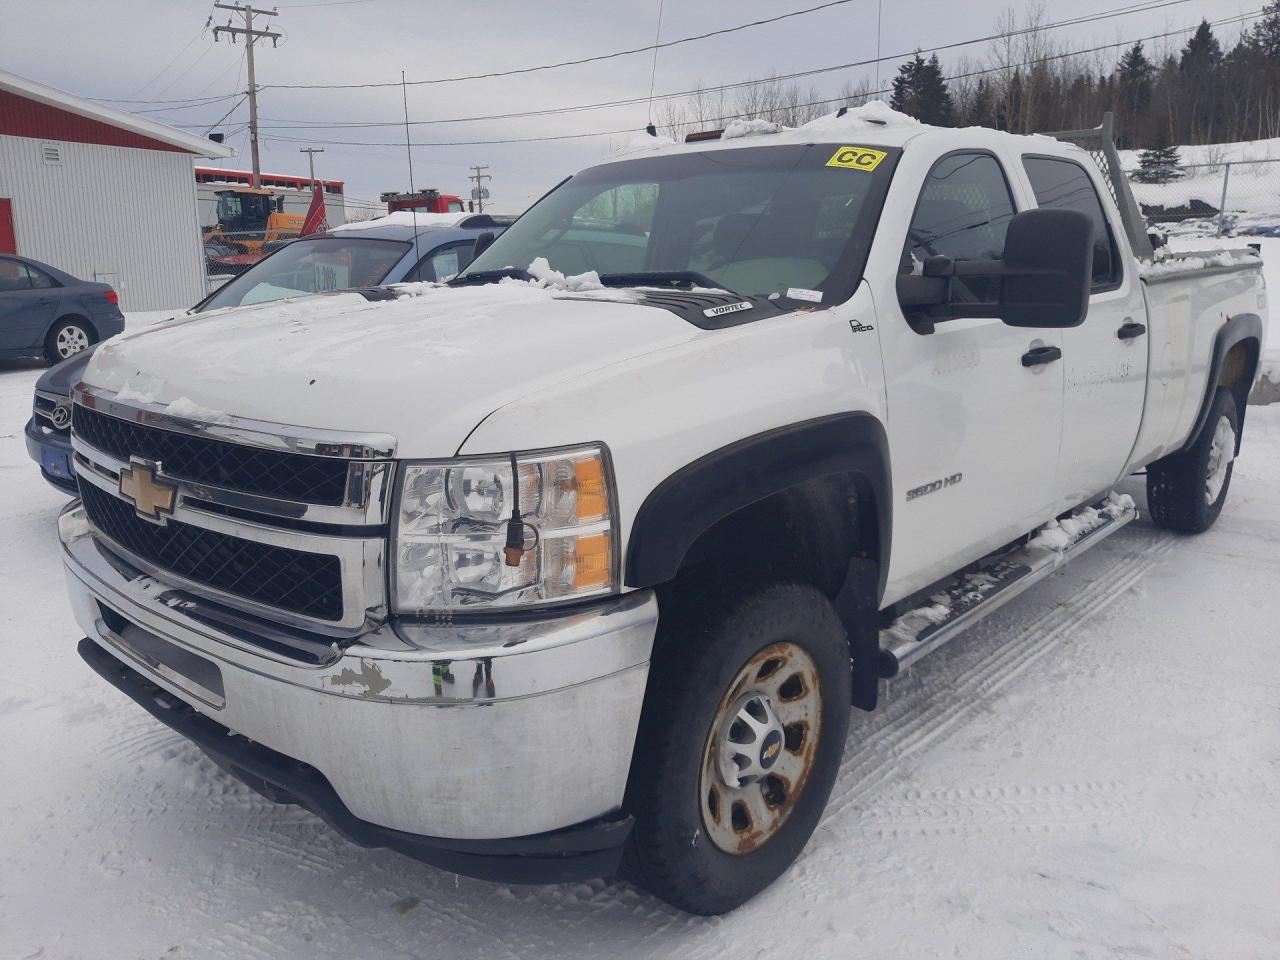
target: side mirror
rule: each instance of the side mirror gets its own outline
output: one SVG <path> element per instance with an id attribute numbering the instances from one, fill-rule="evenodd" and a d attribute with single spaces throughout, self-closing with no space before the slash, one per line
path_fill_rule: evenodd
<path id="1" fill-rule="evenodd" d="M 478 236 L 475 243 L 472 256 L 473 262 L 492 245 L 496 238 L 495 233 L 491 231 L 486 231 Z"/>
<path id="2" fill-rule="evenodd" d="M 1093 254 L 1093 225 L 1088 216 L 1076 210 L 1035 209 L 1016 214 L 1010 221 L 1005 240 L 1004 260 L 952 260 L 941 255 L 925 259 L 922 275 L 900 274 L 897 284 L 901 306 L 922 315 L 916 326 L 923 332 L 932 332 L 933 323 L 964 317 L 997 317 L 1010 326 L 1033 328 L 1061 328 L 1081 325 L 1087 313 Z M 957 278 L 991 278 L 1001 280 L 998 303 L 981 303 L 961 298 L 953 282 Z"/>

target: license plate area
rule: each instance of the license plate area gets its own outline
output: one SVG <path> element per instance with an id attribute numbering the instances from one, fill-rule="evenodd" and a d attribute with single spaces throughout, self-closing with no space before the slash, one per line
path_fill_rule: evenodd
<path id="1" fill-rule="evenodd" d="M 114 610 L 99 602 L 98 607 L 100 614 L 98 625 L 101 636 L 146 670 L 215 709 L 225 707 L 225 692 L 220 669 L 216 663 L 176 645 L 133 623 Z"/>

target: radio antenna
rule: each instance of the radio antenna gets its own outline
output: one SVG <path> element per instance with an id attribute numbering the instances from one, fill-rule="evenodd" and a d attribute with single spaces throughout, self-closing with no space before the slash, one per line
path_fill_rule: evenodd
<path id="1" fill-rule="evenodd" d="M 656 65 L 659 51 L 658 46 L 662 21 L 664 0 L 659 0 L 659 5 L 651 72 L 651 80 L 648 104 L 648 127 L 653 128 L 652 108 L 655 82 L 656 78 Z"/>
<path id="2" fill-rule="evenodd" d="M 405 81 L 405 74 L 402 69 L 401 73 L 402 85 L 402 95 L 409 179 L 409 191 L 411 195 L 416 192 L 414 179 L 410 133 L 410 125 L 407 101 L 407 85 Z M 419 233 L 417 217 L 418 209 L 416 205 L 411 208 L 414 227 L 414 241 L 415 271 L 417 262 L 420 258 L 419 243 Z"/>

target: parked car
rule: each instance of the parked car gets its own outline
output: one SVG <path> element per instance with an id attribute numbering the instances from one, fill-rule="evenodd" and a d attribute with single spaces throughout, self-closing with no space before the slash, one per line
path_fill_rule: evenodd
<path id="1" fill-rule="evenodd" d="M 43 357 L 51 363 L 66 359 L 123 330 L 123 319 L 116 292 L 107 284 L 80 280 L 47 264 L 12 254 L 0 254 L 0 359 Z"/>
<path id="2" fill-rule="evenodd" d="M 541 200 L 448 286 L 413 288 L 384 303 L 327 296 L 158 328 L 95 354 L 74 394 L 82 498 L 58 523 L 83 658 L 105 679 L 268 797 L 309 807 L 359 844 L 391 847 L 455 872 L 519 883 L 622 874 L 680 909 L 711 915 L 735 908 L 779 877 L 811 839 L 841 766 L 851 707 L 874 708 L 881 678 L 893 676 L 1135 518 L 1135 502 L 1114 485 L 1143 470 L 1152 521 L 1187 534 L 1206 530 L 1224 508 L 1263 339 L 1266 298 L 1260 259 L 1250 251 L 1155 263 L 1122 174 L 1105 177 L 1084 149 L 1045 137 L 924 126 L 875 104 L 789 131 L 650 148 L 577 174 Z"/>
<path id="3" fill-rule="evenodd" d="M 374 221 L 350 225 L 325 234 L 267 243 L 263 254 L 219 254 L 223 261 L 251 258 L 257 262 L 235 266 L 239 274 L 187 311 L 188 315 L 218 311 L 312 293 L 403 282 L 447 280 L 469 264 L 477 241 L 501 234 L 516 218 L 486 215 L 417 215 L 422 222 L 415 228 L 411 214 L 397 214 Z M 87 352 L 51 369 L 36 383 L 33 414 L 24 431 L 30 457 L 40 465 L 46 479 L 58 489 L 74 496 L 77 492 L 69 431 L 70 391 L 88 364 Z M 220 241 L 206 241 L 206 253 L 211 246 L 228 246 Z M 6 295 L 0 291 L 0 311 Z M 108 328 L 119 333 L 120 326 Z"/>

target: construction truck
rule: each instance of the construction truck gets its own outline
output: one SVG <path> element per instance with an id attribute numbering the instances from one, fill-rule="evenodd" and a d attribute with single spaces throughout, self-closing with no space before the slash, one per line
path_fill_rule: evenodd
<path id="1" fill-rule="evenodd" d="M 397 211 L 418 209 L 425 212 L 448 213 L 467 213 L 467 206 L 461 198 L 455 195 L 442 194 L 437 189 L 427 188 L 416 192 L 402 193 L 392 191 L 380 194 L 380 201 L 387 203 L 388 213 L 393 213 Z"/>
<path id="2" fill-rule="evenodd" d="M 204 229 L 204 242 L 219 239 L 246 253 L 261 253 L 265 243 L 297 236 L 303 225 L 305 217 L 301 214 L 283 212 L 284 199 L 269 188 L 238 186 L 217 191 L 217 223 Z"/>

